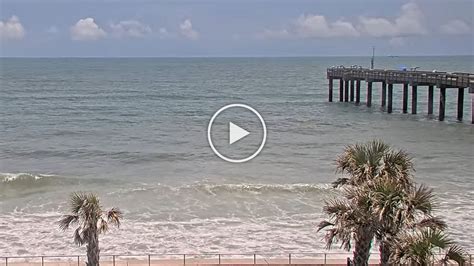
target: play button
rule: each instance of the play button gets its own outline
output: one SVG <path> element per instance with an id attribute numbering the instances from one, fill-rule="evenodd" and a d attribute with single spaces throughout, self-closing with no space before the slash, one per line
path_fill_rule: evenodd
<path id="1" fill-rule="evenodd" d="M 246 162 L 256 157 L 262 150 L 266 142 L 267 132 L 265 122 L 260 114 L 253 108 L 244 104 L 230 104 L 221 108 L 212 116 L 208 126 L 207 135 L 209 144 L 213 152 L 219 157 L 227 162 L 238 163 Z"/>
<path id="2" fill-rule="evenodd" d="M 229 144 L 232 144 L 236 142 L 250 134 L 248 131 L 238 126 L 231 122 L 229 122 Z"/>

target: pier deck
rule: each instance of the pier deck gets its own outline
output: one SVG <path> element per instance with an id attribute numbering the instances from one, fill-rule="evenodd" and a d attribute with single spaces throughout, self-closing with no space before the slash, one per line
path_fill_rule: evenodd
<path id="1" fill-rule="evenodd" d="M 418 86 L 426 86 L 428 90 L 428 114 L 433 114 L 434 87 L 437 87 L 440 91 L 438 119 L 442 122 L 445 118 L 446 98 L 446 89 L 454 89 L 458 90 L 457 112 L 457 119 L 462 122 L 463 116 L 464 90 L 467 88 L 473 99 L 471 102 L 471 109 L 472 123 L 474 123 L 474 74 L 457 72 L 452 73 L 435 71 L 417 71 L 395 70 L 371 69 L 356 67 L 347 68 L 345 67 L 332 67 L 327 69 L 327 77 L 329 81 L 329 101 L 333 102 L 333 88 L 334 80 L 339 80 L 339 102 L 354 102 L 360 105 L 360 95 L 361 81 L 367 82 L 367 93 L 366 106 L 372 107 L 372 90 L 374 81 L 382 83 L 381 100 L 381 107 L 389 113 L 393 112 L 393 85 L 398 84 L 403 84 L 402 102 L 402 106 L 403 113 L 408 113 L 408 89 L 411 85 L 411 96 L 412 100 L 411 105 L 411 114 L 417 114 L 417 106 Z"/>

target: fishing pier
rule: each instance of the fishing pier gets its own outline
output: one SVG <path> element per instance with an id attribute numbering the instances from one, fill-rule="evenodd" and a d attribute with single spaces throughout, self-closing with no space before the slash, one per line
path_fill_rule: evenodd
<path id="1" fill-rule="evenodd" d="M 353 102 L 358 106 L 361 102 L 361 83 L 363 80 L 367 84 L 366 103 L 367 107 L 372 107 L 372 96 L 373 84 L 377 82 L 381 83 L 381 108 L 388 113 L 393 113 L 393 95 L 394 85 L 402 85 L 402 113 L 408 113 L 409 89 L 411 86 L 411 114 L 417 114 L 418 94 L 420 87 L 427 91 L 428 110 L 427 111 L 428 115 L 433 115 L 434 90 L 439 88 L 439 103 L 438 118 L 441 122 L 445 119 L 446 101 L 446 90 L 457 90 L 457 120 L 461 122 L 463 118 L 464 100 L 465 91 L 474 96 L 474 74 L 470 73 L 453 73 L 433 71 L 397 70 L 370 69 L 357 67 L 346 68 L 347 67 L 332 67 L 327 69 L 327 77 L 329 81 L 329 102 L 333 102 L 334 89 L 333 91 L 334 80 L 337 80 L 339 84 L 339 102 Z M 471 120 L 474 124 L 474 98 L 472 96 L 471 107 Z"/>

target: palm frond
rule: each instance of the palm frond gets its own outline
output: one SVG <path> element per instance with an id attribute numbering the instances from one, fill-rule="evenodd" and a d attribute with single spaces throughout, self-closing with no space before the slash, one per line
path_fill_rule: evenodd
<path id="1" fill-rule="evenodd" d="M 323 229 L 329 226 L 334 226 L 334 223 L 332 223 L 328 221 L 323 220 L 325 221 L 320 222 L 317 227 L 318 228 L 317 231 L 318 232 Z"/>
<path id="2" fill-rule="evenodd" d="M 411 204 L 413 208 L 425 214 L 429 214 L 433 209 L 434 206 L 433 201 L 434 197 L 433 190 L 429 188 L 424 185 L 420 185 L 415 191 L 415 192 L 412 196 L 411 200 Z"/>
<path id="3" fill-rule="evenodd" d="M 332 184 L 333 188 L 337 188 L 341 186 L 348 185 L 349 183 L 349 178 L 343 177 L 338 178 L 336 181 L 335 180 Z"/>
<path id="4" fill-rule="evenodd" d="M 458 263 L 458 265 L 464 265 L 467 259 L 466 260 L 467 255 L 466 251 L 461 247 L 455 244 L 454 244 L 450 246 L 441 262 L 446 263 L 448 263 L 450 261 L 454 261 Z"/>
<path id="5" fill-rule="evenodd" d="M 80 211 L 84 205 L 87 201 L 87 196 L 85 193 L 81 192 L 75 192 L 71 194 L 70 199 L 70 207 L 71 213 L 75 214 L 79 214 Z"/>
<path id="6" fill-rule="evenodd" d="M 79 246 L 80 246 L 86 243 L 87 239 L 86 238 L 83 234 L 80 227 L 79 227 L 75 230 L 74 235 L 74 243 Z"/>
<path id="7" fill-rule="evenodd" d="M 123 214 L 118 208 L 114 207 L 108 211 L 106 215 L 107 219 L 108 222 L 117 226 L 118 227 L 120 227 L 121 220 L 123 216 Z"/>
<path id="8" fill-rule="evenodd" d="M 447 234 L 440 230 L 432 229 L 426 229 L 421 231 L 423 236 L 432 246 L 437 247 L 442 249 L 446 249 L 447 248 L 454 243 L 447 235 Z"/>
<path id="9" fill-rule="evenodd" d="M 98 227 L 98 232 L 101 233 L 105 233 L 107 232 L 109 227 L 107 221 L 103 218 L 101 217 L 98 222 L 97 229 Z"/>
<path id="10" fill-rule="evenodd" d="M 80 216 L 73 214 L 71 215 L 64 215 L 58 222 L 60 229 L 64 231 L 68 229 L 68 228 L 77 224 Z"/>
<path id="11" fill-rule="evenodd" d="M 414 224 L 413 228 L 414 227 L 419 228 L 428 228 L 441 230 L 445 230 L 447 227 L 447 226 L 446 222 L 439 217 L 427 217 Z"/>

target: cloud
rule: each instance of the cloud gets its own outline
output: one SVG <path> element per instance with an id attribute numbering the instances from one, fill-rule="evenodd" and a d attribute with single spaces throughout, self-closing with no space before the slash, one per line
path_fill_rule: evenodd
<path id="1" fill-rule="evenodd" d="M 81 19 L 74 25 L 70 28 L 70 32 L 72 40 L 85 41 L 91 41 L 100 39 L 106 36 L 108 34 L 94 22 L 94 19 L 89 17 L 90 18 Z"/>
<path id="2" fill-rule="evenodd" d="M 445 34 L 454 35 L 468 34 L 471 30 L 470 26 L 465 22 L 461 20 L 457 19 L 448 22 L 440 27 L 440 32 Z"/>
<path id="3" fill-rule="evenodd" d="M 403 5 L 399 16 L 392 21 L 385 18 L 360 17 L 359 19 L 358 30 L 363 34 L 375 37 L 401 37 L 427 34 L 427 31 L 421 22 L 423 15 L 418 6 L 414 3 L 408 3 Z"/>
<path id="4" fill-rule="evenodd" d="M 120 22 L 115 24 L 111 24 L 110 27 L 114 36 L 116 36 L 120 38 L 130 37 L 135 38 L 140 38 L 145 36 L 151 33 L 152 31 L 150 27 L 138 21 L 134 20 L 128 20 L 124 21 L 120 21 Z"/>
<path id="5" fill-rule="evenodd" d="M 199 32 L 193 29 L 193 27 L 192 23 L 190 19 L 185 19 L 179 26 L 181 35 L 191 40 L 197 40 L 199 37 Z"/>
<path id="6" fill-rule="evenodd" d="M 171 35 L 166 28 L 162 27 L 161 27 L 158 32 L 159 36 L 158 34 L 159 38 L 161 38 L 162 39 L 170 37 Z"/>
<path id="7" fill-rule="evenodd" d="M 267 38 L 301 38 L 305 39 L 314 38 L 323 38 L 346 37 L 355 37 L 359 36 L 359 33 L 351 23 L 346 21 L 340 20 L 333 22 L 328 22 L 325 16 L 308 14 L 309 15 L 302 15 L 291 23 L 288 27 L 278 30 L 264 30 L 260 37 Z"/>
<path id="8" fill-rule="evenodd" d="M 320 38 L 343 37 L 354 37 L 359 35 L 359 34 L 350 22 L 346 22 L 341 20 L 334 22 L 328 22 L 324 16 L 318 15 L 301 15 L 296 21 L 294 25 L 293 31 L 299 36 L 305 38 Z"/>
<path id="9" fill-rule="evenodd" d="M 3 40 L 20 40 L 24 38 L 25 34 L 25 30 L 18 17 L 14 16 L 12 16 L 12 17 L 5 21 L 0 21 L 0 39 Z"/>

